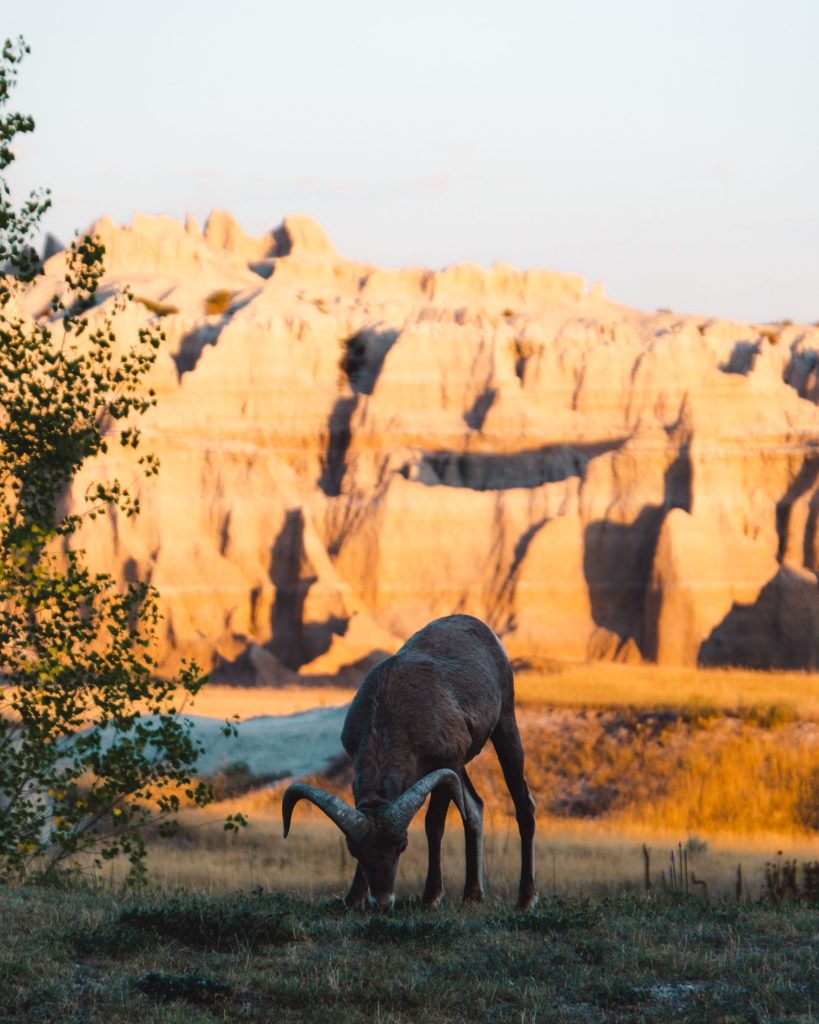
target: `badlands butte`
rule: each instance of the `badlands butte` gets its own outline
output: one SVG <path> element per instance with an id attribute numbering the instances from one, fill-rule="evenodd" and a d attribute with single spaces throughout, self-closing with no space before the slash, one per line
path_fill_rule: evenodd
<path id="1" fill-rule="evenodd" d="M 82 540 L 95 567 L 154 582 L 162 596 L 160 665 L 168 672 L 192 656 L 218 680 L 264 685 L 361 671 L 433 617 L 460 611 L 480 616 L 500 634 L 512 658 L 536 665 L 549 658 L 814 669 L 819 656 L 819 328 L 785 323 L 764 325 L 662 311 L 651 314 L 619 305 L 572 274 L 460 263 L 439 271 L 384 269 L 342 257 L 314 220 L 292 216 L 263 238 L 249 237 L 226 213 L 213 213 L 203 232 L 195 222 L 139 215 L 124 229 L 105 218 L 93 227 L 105 243 L 107 273 L 98 304 L 127 282 L 138 298 L 119 320 L 118 337 L 127 342 L 145 322 L 160 321 L 165 336 L 150 378 L 159 402 L 143 420 L 145 446 L 162 460 L 158 478 L 136 476 L 134 460 L 116 446 L 76 484 L 73 500 L 79 501 L 89 480 L 115 474 L 139 493 L 143 514 L 130 520 L 116 515 L 88 526 Z M 33 316 L 63 277 L 63 254 L 46 262 L 47 276 L 30 299 Z"/>

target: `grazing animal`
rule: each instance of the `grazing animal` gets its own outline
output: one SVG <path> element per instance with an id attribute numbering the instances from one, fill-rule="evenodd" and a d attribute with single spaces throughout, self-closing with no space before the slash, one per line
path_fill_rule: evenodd
<path id="1" fill-rule="evenodd" d="M 463 900 L 480 901 L 483 896 L 483 804 L 464 768 L 491 738 L 514 804 L 521 841 L 521 872 L 517 905 L 525 910 L 535 903 L 534 870 L 535 806 L 524 776 L 524 755 L 514 712 L 514 684 L 510 660 L 493 630 L 474 617 L 458 614 L 435 620 L 413 635 L 396 654 L 377 664 L 365 678 L 347 713 L 341 741 L 354 762 L 354 808 L 323 789 L 301 783 L 290 785 L 283 796 L 284 836 L 288 835 L 294 805 L 303 798 L 313 802 L 340 827 L 358 864 L 346 901 L 348 907 L 362 907 L 369 891 L 371 904 L 385 911 L 393 905 L 398 856 L 406 849 L 409 823 L 431 793 L 425 821 L 429 860 L 423 903 L 436 906 L 442 897 L 441 844 L 449 801 L 457 803 L 465 829 L 466 874 Z"/>

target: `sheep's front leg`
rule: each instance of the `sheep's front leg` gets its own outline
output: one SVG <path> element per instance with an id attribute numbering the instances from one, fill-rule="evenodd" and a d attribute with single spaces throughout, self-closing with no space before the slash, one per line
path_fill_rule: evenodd
<path id="1" fill-rule="evenodd" d="M 349 891 L 345 899 L 345 903 L 348 908 L 355 909 L 361 909 L 364 905 L 366 899 L 368 895 L 368 885 L 360 864 L 357 864 L 354 878 Z"/>
<path id="2" fill-rule="evenodd" d="M 483 900 L 483 802 L 474 787 L 465 770 L 461 769 L 461 775 L 466 813 L 466 819 L 464 823 L 466 872 L 463 898 L 465 902 L 479 902 Z"/>
<path id="3" fill-rule="evenodd" d="M 446 790 L 440 788 L 432 791 L 425 819 L 425 827 L 428 844 L 428 873 L 421 903 L 426 906 L 438 906 L 444 892 L 441 865 L 441 845 L 450 797 Z"/>

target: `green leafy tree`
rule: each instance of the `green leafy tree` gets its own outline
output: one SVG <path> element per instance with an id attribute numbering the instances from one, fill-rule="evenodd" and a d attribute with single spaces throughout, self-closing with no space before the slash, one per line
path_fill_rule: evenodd
<path id="1" fill-rule="evenodd" d="M 80 533 L 85 522 L 115 508 L 128 517 L 139 513 L 138 500 L 116 481 L 95 483 L 67 512 L 66 493 L 81 467 L 116 443 L 136 450 L 139 446 L 138 417 L 155 404 L 155 395 L 144 383 L 163 335 L 143 328 L 131 348 L 117 343 L 115 319 L 132 297 L 126 292 L 97 304 L 105 251 L 98 237 L 79 237 L 66 253 L 64 282 L 47 309 L 34 319 L 21 313 L 26 294 L 43 271 L 30 240 L 51 200 L 47 192 L 35 192 L 16 210 L 4 173 L 13 159 L 13 139 L 35 127 L 30 117 L 4 111 L 27 45 L 6 41 L 0 62 L 0 294 L 0 876 L 22 876 L 32 871 L 53 872 L 79 851 L 93 850 L 97 862 L 127 854 L 132 880 L 144 875 L 144 825 L 155 821 L 164 835 L 173 831 L 181 800 L 205 805 L 212 799 L 210 789 L 192 775 L 199 749 L 176 705 L 179 695 L 196 695 L 204 680 L 195 664 L 184 664 L 176 679 L 159 679 L 151 653 L 158 617 L 156 591 L 141 581 L 119 588 L 110 575 L 91 571 L 84 562 Z M 159 465 L 150 454 L 137 458 L 147 476 L 156 473 Z M 239 815 L 227 819 L 225 828 L 234 829 L 244 822 Z"/>

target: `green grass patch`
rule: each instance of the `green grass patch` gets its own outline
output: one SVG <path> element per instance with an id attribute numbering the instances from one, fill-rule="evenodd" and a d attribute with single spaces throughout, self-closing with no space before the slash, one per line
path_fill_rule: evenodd
<path id="1" fill-rule="evenodd" d="M 231 986 L 192 972 L 176 975 L 153 971 L 149 971 L 139 977 L 136 982 L 136 987 L 151 998 L 163 1002 L 169 1002 L 180 1000 L 202 1005 L 208 1005 L 232 995 L 233 991 Z"/>
<path id="2" fill-rule="evenodd" d="M 120 911 L 116 924 L 152 934 L 160 938 L 171 939 L 196 948 L 217 950 L 241 948 L 255 949 L 265 945 L 281 945 L 296 939 L 297 920 L 290 909 L 290 903 L 285 897 L 257 890 L 249 894 L 241 893 L 217 897 L 210 897 L 195 893 L 181 893 L 168 898 L 130 904 Z"/>
<path id="3" fill-rule="evenodd" d="M 5 1021 L 116 1021 L 144 1024 L 210 1019 L 297 1022 L 347 1022 L 586 1021 L 809 1022 L 819 1006 L 819 907 L 802 901 L 708 904 L 696 897 L 627 894 L 604 899 L 546 897 L 527 915 L 492 900 L 479 907 L 451 901 L 432 911 L 404 899 L 389 916 L 347 911 L 339 897 L 312 900 L 258 891 L 215 897 L 200 893 L 148 893 L 137 901 L 104 892 L 0 888 L 0 973 L 4 979 L 0 1016 Z"/>
<path id="4" fill-rule="evenodd" d="M 602 913 L 602 904 L 583 898 L 567 899 L 552 897 L 547 900 L 541 900 L 531 912 L 525 913 L 516 912 L 506 919 L 499 921 L 500 927 L 518 930 L 557 935 L 567 933 L 573 930 L 590 930 L 599 920 Z"/>

